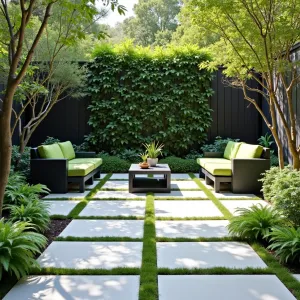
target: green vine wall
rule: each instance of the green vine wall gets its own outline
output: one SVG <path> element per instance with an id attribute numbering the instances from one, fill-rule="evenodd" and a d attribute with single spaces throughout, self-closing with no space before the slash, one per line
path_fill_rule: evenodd
<path id="1" fill-rule="evenodd" d="M 88 138 L 89 143 L 97 150 L 114 151 L 122 151 L 126 149 L 141 149 L 142 143 L 156 140 L 165 144 L 165 150 L 170 154 L 181 156 L 203 143 L 207 136 L 206 132 L 212 122 L 208 100 L 212 95 L 211 82 L 213 74 L 208 71 L 199 69 L 199 64 L 210 59 L 207 54 L 194 47 L 172 48 L 164 49 L 158 48 L 154 50 L 147 48 L 133 47 L 130 42 L 114 48 L 107 45 L 95 48 L 93 61 L 88 64 L 87 79 L 88 94 L 91 98 L 89 124 L 93 130 Z"/>

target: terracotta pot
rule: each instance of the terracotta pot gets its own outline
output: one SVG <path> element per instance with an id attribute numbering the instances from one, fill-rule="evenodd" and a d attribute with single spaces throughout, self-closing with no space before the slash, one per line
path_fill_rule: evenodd
<path id="1" fill-rule="evenodd" d="M 149 168 L 149 164 L 146 162 L 142 162 L 144 163 L 139 163 L 140 168 L 144 169 L 148 169 Z"/>
<path id="2" fill-rule="evenodd" d="M 158 158 L 147 158 L 147 162 L 151 167 L 155 167 L 156 166 L 158 162 Z"/>

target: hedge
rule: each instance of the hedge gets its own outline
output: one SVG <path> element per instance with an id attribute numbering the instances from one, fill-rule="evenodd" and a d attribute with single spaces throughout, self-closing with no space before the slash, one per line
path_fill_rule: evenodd
<path id="1" fill-rule="evenodd" d="M 198 148 L 206 139 L 208 129 L 211 123 L 211 112 L 208 101 L 213 92 L 211 88 L 212 73 L 206 70 L 199 70 L 199 64 L 209 59 L 207 54 L 195 47 L 170 48 L 166 49 L 157 48 L 155 49 L 136 47 L 129 43 L 114 47 L 106 45 L 98 46 L 94 52 L 94 60 L 87 65 L 87 92 L 91 99 L 89 124 L 93 130 L 87 140 L 97 152 L 103 150 L 110 152 L 115 151 L 120 152 L 126 149 L 140 149 L 143 142 L 159 141 L 165 144 L 165 149 L 168 153 L 178 156 L 184 156 L 193 148 Z"/>

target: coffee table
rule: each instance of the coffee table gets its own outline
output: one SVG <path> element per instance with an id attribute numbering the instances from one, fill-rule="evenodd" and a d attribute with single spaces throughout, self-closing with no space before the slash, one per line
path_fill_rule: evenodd
<path id="1" fill-rule="evenodd" d="M 141 169 L 138 164 L 132 164 L 129 170 L 129 193 L 140 192 L 154 192 L 171 193 L 171 171 L 168 164 L 157 164 L 156 167 L 151 167 L 147 169 Z M 154 175 L 162 174 L 164 176 L 161 178 L 139 177 L 135 175 L 143 175 L 141 174 Z"/>

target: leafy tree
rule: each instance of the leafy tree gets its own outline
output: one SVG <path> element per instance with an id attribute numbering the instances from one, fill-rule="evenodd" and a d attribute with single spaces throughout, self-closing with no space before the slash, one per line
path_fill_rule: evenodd
<path id="1" fill-rule="evenodd" d="M 136 17 L 132 17 L 124 21 L 124 31 L 127 37 L 134 39 L 136 44 L 146 46 L 151 45 L 156 42 L 157 37 L 160 41 L 155 44 L 161 44 L 162 40 L 167 44 L 171 39 L 170 32 L 174 32 L 176 30 L 178 23 L 177 16 L 180 10 L 181 4 L 181 0 L 141 0 L 134 6 L 134 10 Z M 162 35 L 165 37 L 162 39 Z M 168 39 L 165 39 L 167 35 Z"/>
<path id="2" fill-rule="evenodd" d="M 296 42 L 300 40 L 300 2 L 296 0 L 273 0 L 269 1 L 261 0 L 256 1 L 248 0 L 192 0 L 186 5 L 194 24 L 208 33 L 212 32 L 220 36 L 220 40 L 214 43 L 210 50 L 214 55 L 214 61 L 201 65 L 215 68 L 219 65 L 224 65 L 226 68 L 224 72 L 228 77 L 228 83 L 243 90 L 245 99 L 256 108 L 270 130 L 278 147 L 280 167 L 284 167 L 283 147 L 282 140 L 287 140 L 290 154 L 293 160 L 293 168 L 300 169 L 300 146 L 296 139 L 296 129 L 300 122 L 296 119 L 295 108 L 293 104 L 293 90 L 300 81 L 299 63 L 293 60 L 290 53 Z M 270 117 L 262 110 L 260 104 L 253 96 L 253 92 L 260 94 L 269 108 Z M 259 88 L 249 85 L 248 79 L 252 79 L 258 83 Z"/>
<path id="3" fill-rule="evenodd" d="M 92 23 L 99 13 L 95 6 L 95 1 L 82 0 L 78 1 L 58 0 L 51 0 L 44 2 L 40 2 L 37 0 L 19 1 L 15 3 L 5 0 L 0 0 L 0 7 L 1 29 L 6 30 L 1 32 L 1 44 L 7 51 L 4 55 L 7 59 L 7 66 L 6 89 L 1 101 L 2 105 L 0 112 L 0 180 L 0 216 L 2 213 L 2 209 L 4 193 L 10 171 L 11 153 L 12 149 L 11 134 L 11 123 L 13 111 L 13 102 L 19 86 L 27 74 L 34 56 L 35 51 L 47 29 L 48 24 L 52 14 L 56 17 L 55 10 L 56 6 L 65 11 L 63 17 L 73 21 L 68 24 L 81 24 L 81 20 L 86 24 Z M 85 26 L 72 26 L 70 37 L 65 38 L 62 35 L 60 41 L 62 45 L 70 45 L 72 42 L 85 37 Z M 40 23 L 36 31 L 31 38 L 30 44 L 26 46 L 26 37 L 31 33 L 30 29 L 35 18 L 35 11 L 38 11 Z M 124 6 L 119 5 L 117 0 L 102 0 L 103 5 L 110 6 L 113 11 L 116 7 L 120 13 L 124 13 Z M 1 69 L 5 68 L 5 66 L 1 66 Z"/>

